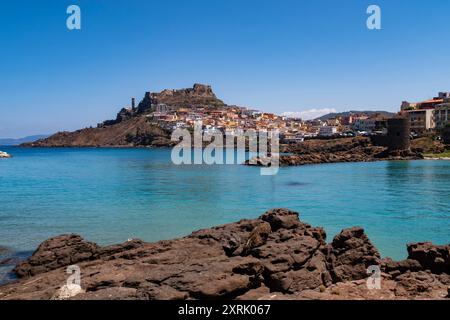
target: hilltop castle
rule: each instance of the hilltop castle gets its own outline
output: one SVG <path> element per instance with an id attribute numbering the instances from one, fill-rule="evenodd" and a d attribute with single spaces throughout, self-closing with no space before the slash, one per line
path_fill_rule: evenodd
<path id="1" fill-rule="evenodd" d="M 158 93 L 146 92 L 143 98 L 136 107 L 135 102 L 135 97 L 131 98 L 131 107 L 122 108 L 118 113 L 115 120 L 107 120 L 97 126 L 101 127 L 108 126 L 122 122 L 132 118 L 132 117 L 156 111 L 168 111 L 168 109 L 174 110 L 181 108 L 204 107 L 211 107 L 226 106 L 223 102 L 216 97 L 210 85 L 198 84 L 197 82 L 192 88 L 178 89 L 166 89 Z"/>

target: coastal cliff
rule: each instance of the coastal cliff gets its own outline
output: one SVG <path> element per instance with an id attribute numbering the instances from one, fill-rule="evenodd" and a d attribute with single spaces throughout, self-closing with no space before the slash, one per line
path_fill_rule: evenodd
<path id="1" fill-rule="evenodd" d="M 179 299 L 429 299 L 449 299 L 450 271 L 450 245 L 436 246 L 430 243 L 408 244 L 408 259 L 398 262 L 382 258 L 361 227 L 355 227 L 344 230 L 327 243 L 325 231 L 319 227 L 314 227 L 299 220 L 298 213 L 285 209 L 272 209 L 256 219 L 247 220 L 197 231 L 183 238 L 152 243 L 146 243 L 139 240 L 130 240 L 122 244 L 105 247 L 86 241 L 77 235 L 63 235 L 44 241 L 29 259 L 18 264 L 14 270 L 21 279 L 0 287 L 0 299 L 160 299 L 164 300 Z M 74 291 L 63 289 L 69 276 L 65 269 L 70 265 L 77 265 L 81 272 L 81 288 Z M 367 269 L 377 265 L 381 270 L 381 289 L 368 289 L 366 282 L 369 275 Z"/>
<path id="2" fill-rule="evenodd" d="M 149 146 L 166 146 L 171 145 L 170 137 L 169 133 L 159 127 L 149 123 L 145 117 L 135 117 L 106 127 L 87 128 L 71 132 L 60 132 L 47 138 L 30 143 L 21 144 L 22 147 L 126 147 Z"/>

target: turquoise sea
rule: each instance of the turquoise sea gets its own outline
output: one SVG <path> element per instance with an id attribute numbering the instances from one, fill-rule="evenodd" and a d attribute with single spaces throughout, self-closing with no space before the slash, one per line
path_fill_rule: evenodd
<path id="1" fill-rule="evenodd" d="M 154 241 L 186 235 L 197 229 L 235 221 L 244 218 L 256 218 L 270 208 L 286 207 L 300 212 L 300 218 L 313 225 L 325 227 L 329 240 L 343 228 L 359 225 L 364 227 L 368 235 L 384 256 L 401 259 L 406 257 L 406 243 L 417 241 L 432 241 L 438 244 L 450 243 L 450 161 L 413 161 L 329 164 L 282 168 L 276 176 L 261 176 L 259 168 L 236 165 L 172 165 L 170 158 L 171 149 L 30 149 L 3 147 L 0 149 L 14 155 L 12 159 L 0 159 L 0 247 L 6 247 L 19 256 L 27 256 L 43 240 L 62 233 L 78 233 L 87 239 L 104 245 L 122 242 L 132 238 Z M 0 269 L 0 280 L 11 267 L 3 265 Z"/>

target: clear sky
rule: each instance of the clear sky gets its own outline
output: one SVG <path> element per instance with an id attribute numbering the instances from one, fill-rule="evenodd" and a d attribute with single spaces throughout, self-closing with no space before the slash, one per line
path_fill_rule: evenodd
<path id="1" fill-rule="evenodd" d="M 306 116 L 311 116 L 311 109 L 347 110 L 352 109 L 379 109 L 397 111 L 402 100 L 422 100 L 433 96 L 439 91 L 450 91 L 450 26 L 449 21 L 450 1 L 446 0 L 282 0 L 76 0 L 56 0 L 24 1 L 2 0 L 0 6 L 0 137 L 14 137 L 82 128 L 113 117 L 120 108 L 129 104 L 130 97 L 135 96 L 139 102 L 145 91 L 158 91 L 162 89 L 190 87 L 195 82 L 210 84 L 218 96 L 227 103 L 253 107 L 272 112 L 302 112 Z M 81 7 L 82 30 L 69 31 L 66 27 L 66 9 L 72 3 Z M 371 4 L 380 5 L 382 12 L 382 30 L 368 30 L 366 9 Z"/>

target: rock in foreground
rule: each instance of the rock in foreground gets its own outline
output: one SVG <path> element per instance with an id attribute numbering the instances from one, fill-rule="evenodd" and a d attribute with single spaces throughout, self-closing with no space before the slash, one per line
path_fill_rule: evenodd
<path id="1" fill-rule="evenodd" d="M 166 300 L 177 299 L 392 299 L 445 298 L 450 284 L 449 263 L 450 246 L 434 246 L 429 243 L 412 244 L 408 246 L 409 259 L 398 262 L 389 259 L 383 260 L 362 229 L 358 227 L 343 230 L 328 245 L 325 240 L 326 234 L 322 228 L 313 227 L 300 221 L 297 213 L 286 209 L 275 209 L 267 212 L 258 219 L 247 220 L 197 231 L 186 237 L 173 240 L 150 243 L 134 240 L 119 245 L 104 247 L 86 241 L 76 235 L 63 235 L 44 241 L 30 258 L 16 266 L 15 271 L 21 280 L 0 287 L 0 299 L 162 299 Z M 366 280 L 369 276 L 367 269 L 372 266 L 381 268 L 381 289 L 367 289 Z M 81 286 L 66 282 L 70 275 L 65 271 L 69 265 L 77 265 L 81 273 Z"/>

